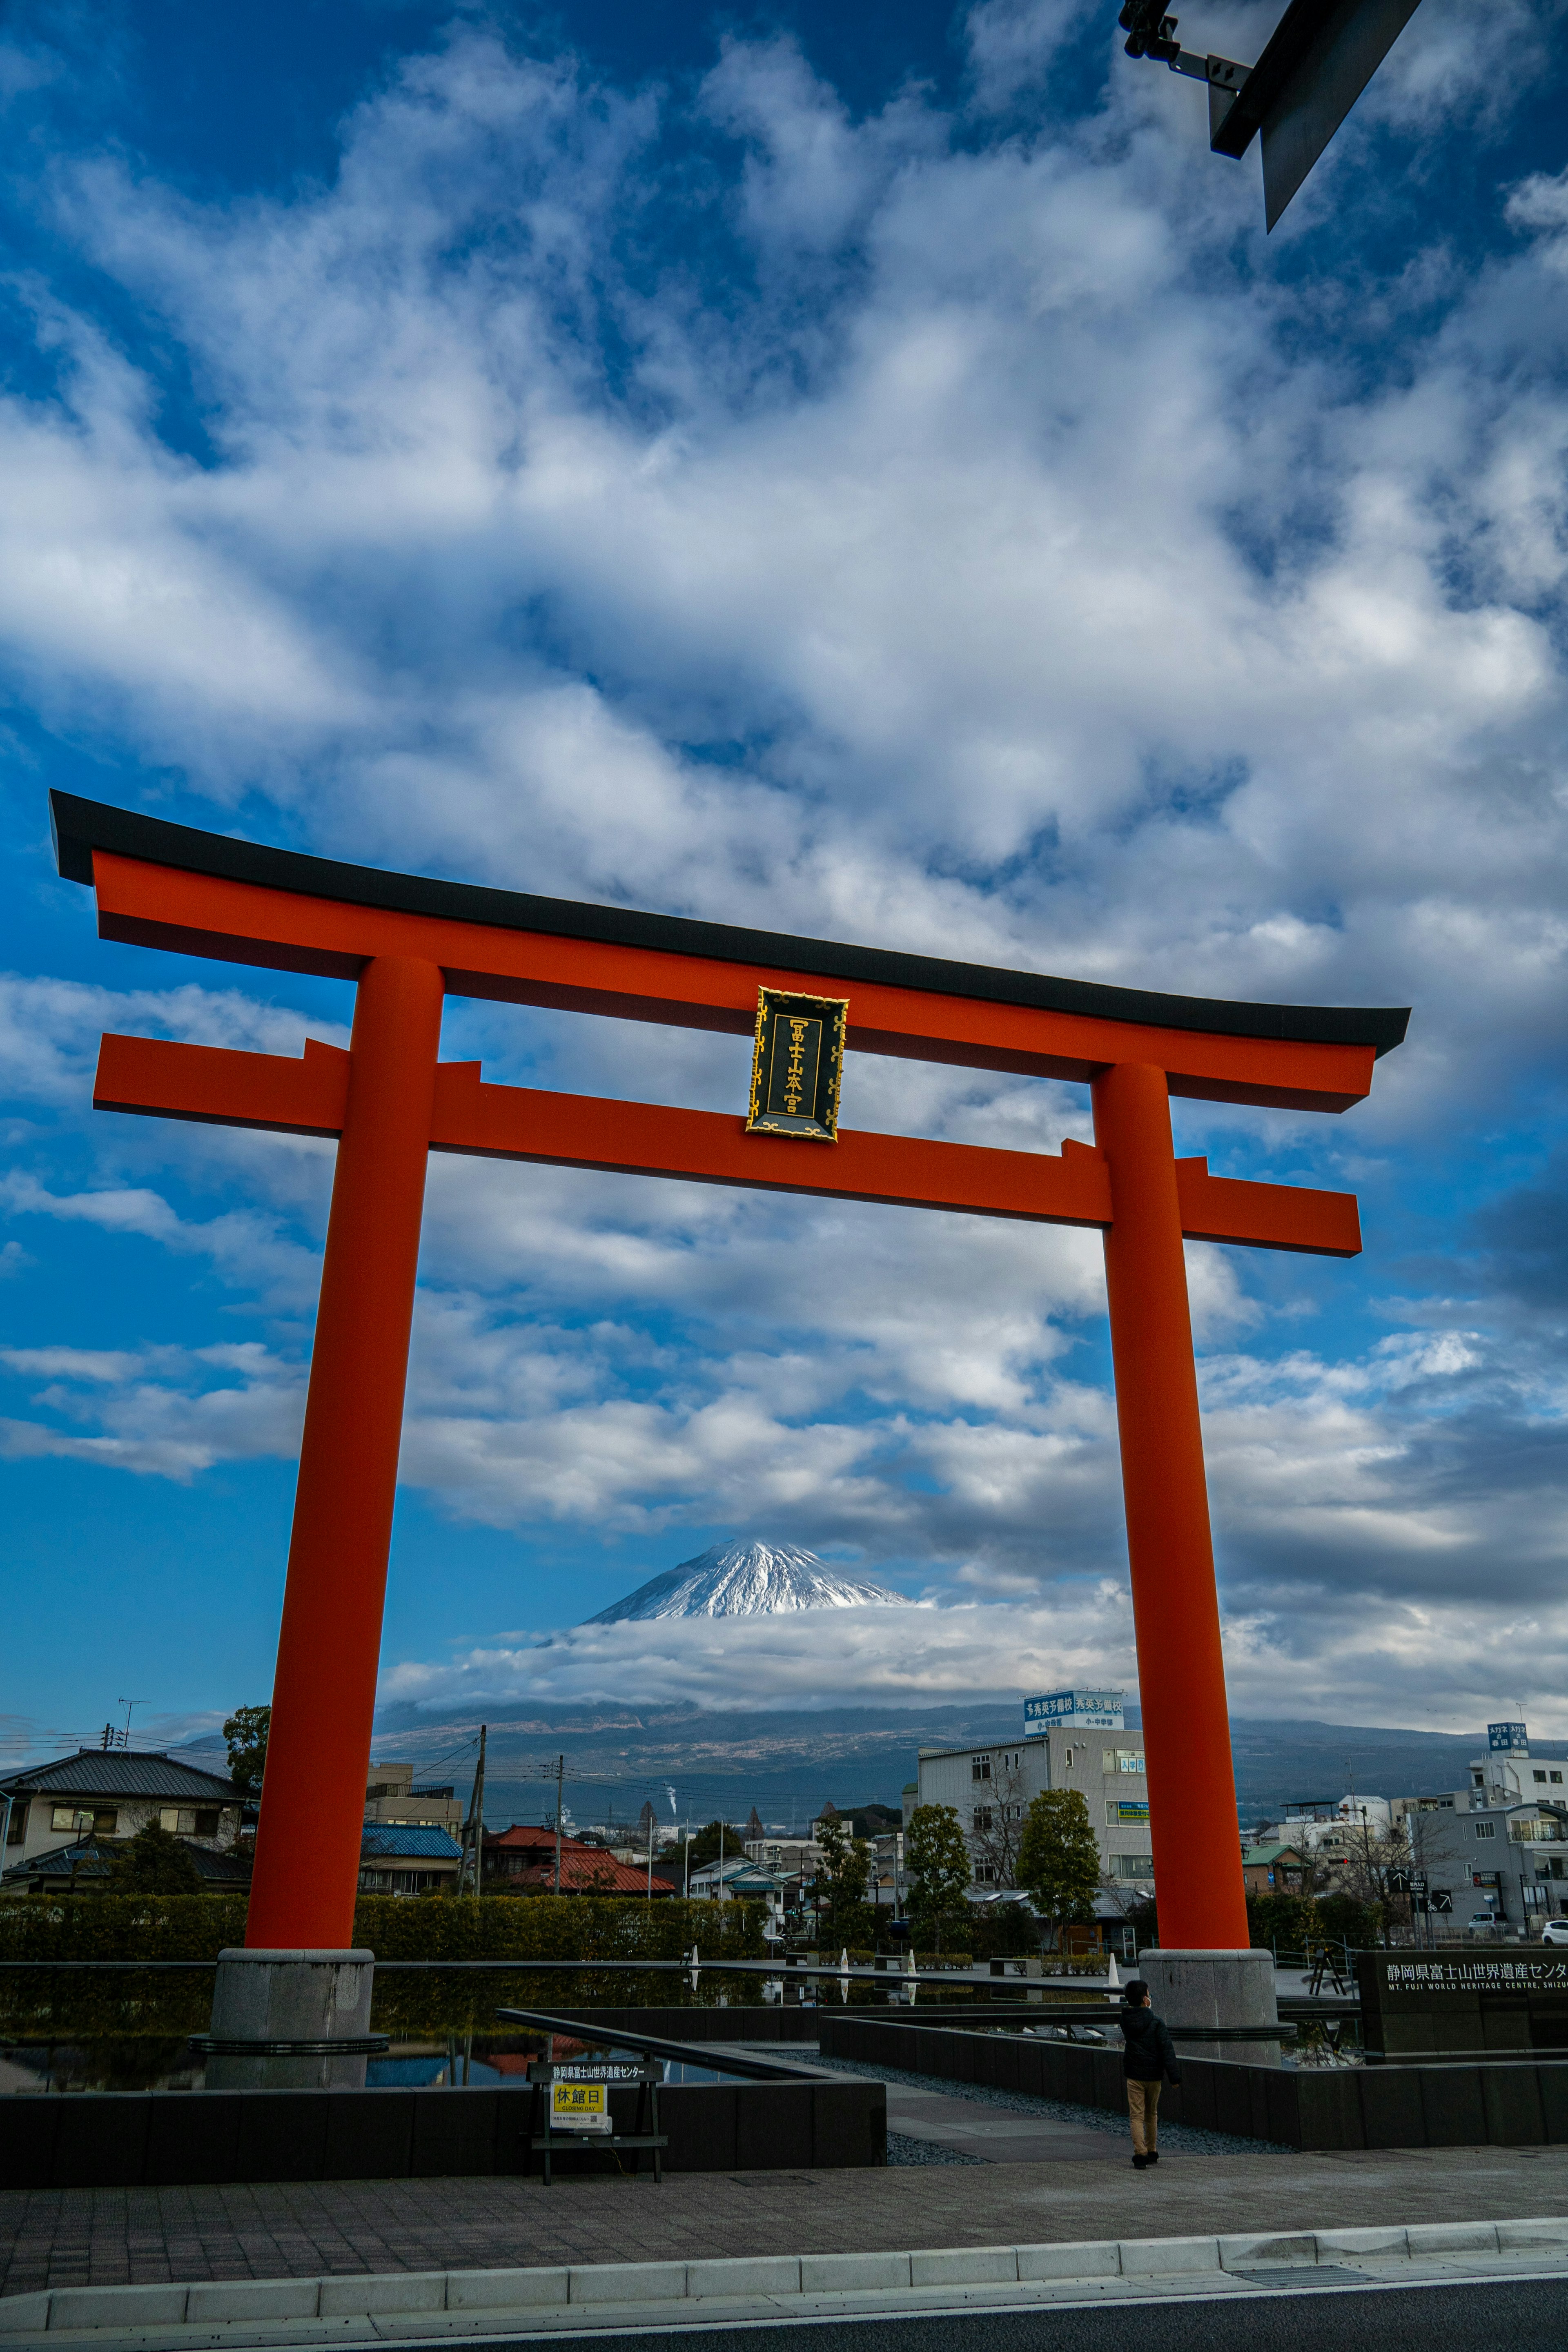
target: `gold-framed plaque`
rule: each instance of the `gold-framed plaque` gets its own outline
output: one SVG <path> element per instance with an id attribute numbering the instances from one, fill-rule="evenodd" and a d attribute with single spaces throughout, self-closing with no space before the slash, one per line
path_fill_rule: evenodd
<path id="1" fill-rule="evenodd" d="M 830 1142 L 836 1141 L 848 1001 L 824 999 L 761 987 L 759 991 L 750 1107 L 746 1125 L 748 1131 Z"/>

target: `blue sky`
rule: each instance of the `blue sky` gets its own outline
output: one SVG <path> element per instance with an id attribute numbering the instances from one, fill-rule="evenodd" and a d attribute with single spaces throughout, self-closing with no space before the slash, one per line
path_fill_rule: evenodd
<path id="1" fill-rule="evenodd" d="M 1107 0 L 821 8 L 18 5 L 0 36 L 6 264 L 0 275 L 0 754 L 5 918 L 0 1024 L 0 1460 L 8 1564 L 1 1709 L 14 1750 L 90 1734 L 129 1697 L 167 1736 L 267 1692 L 330 1166 L 326 1146 L 92 1115 L 89 1071 L 104 1027 L 288 1051 L 346 1034 L 348 991 L 97 943 L 88 894 L 53 877 L 44 799 L 50 784 L 257 838 L 400 868 L 1211 995 L 1415 1006 L 1410 1041 L 1342 1120 L 1176 1106 L 1178 1142 L 1225 1171 L 1357 1189 L 1368 1247 L 1354 1265 L 1191 1251 L 1236 1709 L 1463 1729 L 1503 1710 L 1563 1734 L 1563 584 L 1568 217 L 1561 0 L 1428 0 L 1281 229 L 1264 240 L 1258 166 L 1207 156 L 1201 91 L 1122 57 Z M 1098 1246 L 1094 1237 L 443 1160 L 433 1166 L 384 1662 L 388 1695 L 432 1712 L 594 1696 L 831 1703 L 1133 1678 Z M 569 1629 L 634 1585 L 732 1532 L 809 1544 L 894 1583 L 926 1608 L 736 1633 Z M 725 1109 L 744 1098 L 741 1043 L 454 1003 L 446 1045 L 500 1077 Z M 850 1057 L 846 1122 L 1047 1150 L 1089 1129 L 1081 1090 Z M 1276 10 L 1191 0 L 1184 38 L 1250 58 Z"/>

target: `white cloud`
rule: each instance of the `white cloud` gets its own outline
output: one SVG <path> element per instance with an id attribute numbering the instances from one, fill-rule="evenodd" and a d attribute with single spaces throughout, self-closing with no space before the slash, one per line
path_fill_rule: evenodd
<path id="1" fill-rule="evenodd" d="M 1561 1087 L 1565 950 L 1561 629 L 1568 426 L 1562 363 L 1563 185 L 1541 173 L 1504 194 L 1484 263 L 1436 241 L 1394 276 L 1270 269 L 1250 177 L 1203 156 L 1199 91 L 1119 60 L 1101 108 L 1073 123 L 1007 116 L 1090 21 L 1072 0 L 981 0 L 962 115 L 917 89 L 858 121 L 786 42 L 731 42 L 695 98 L 621 95 L 463 24 L 350 114 L 338 176 L 282 199 L 201 205 L 107 155 L 58 165 L 49 223 L 187 362 L 212 446 L 201 464 L 161 440 L 154 371 L 48 288 L 25 289 L 58 390 L 0 399 L 0 655 L 55 725 L 169 765 L 228 823 L 262 795 L 290 841 L 397 866 L 1215 995 L 1418 1003 L 1414 1037 L 1349 1121 L 1203 1113 L 1205 1128 L 1299 1181 L 1354 1181 Z M 443 1160 L 433 1165 L 404 1473 L 456 1516 L 495 1526 L 589 1525 L 649 1538 L 765 1508 L 797 1536 L 925 1563 L 993 1601 L 940 1611 L 884 1657 L 869 1632 L 736 1636 L 760 1689 L 910 1689 L 1126 1670 L 1112 1408 L 1089 1349 L 1104 1292 L 1096 1237 Z M 1341 1689 L 1386 1709 L 1426 1671 L 1459 1703 L 1513 1642 L 1556 1659 L 1563 1387 L 1546 1340 L 1443 1288 L 1418 1330 L 1272 1355 L 1304 1296 L 1200 1247 L 1189 1253 L 1221 1550 L 1239 1681 L 1261 1706 Z M 103 1026 L 290 1054 L 322 1026 L 266 999 L 271 982 L 125 993 L 17 975 L 0 987 L 0 1075 L 26 1113 L 2 1200 L 29 1234 L 134 1235 L 292 1316 L 312 1300 L 331 1156 L 323 1146 L 87 1116 L 93 1040 Z M 3 1442 L 173 1477 L 295 1444 L 301 1378 L 293 1327 L 244 1360 L 148 1350 L 118 1328 L 79 1352 L 38 1334 L 5 1369 L 37 1388 Z M 1430 0 L 1289 231 L 1345 201 L 1372 140 L 1476 136 L 1555 11 L 1499 5 L 1474 47 L 1472 12 Z M 644 1099 L 738 1102 L 744 1043 L 467 1006 L 448 1028 L 494 1072 Z M 853 1057 L 851 1123 L 1039 1150 L 1089 1130 L 1082 1091 Z M 577 1637 L 462 1669 L 581 1687 L 638 1659 Z M 664 1633 L 643 1664 L 658 1687 L 701 1693 L 723 1661 Z M 1271 11 L 1215 5 L 1213 38 L 1241 55 Z M 703 141 L 701 185 L 664 158 Z M 1488 1577 L 1496 1627 L 1466 1598 Z"/>
<path id="2" fill-rule="evenodd" d="M 279 1360 L 259 1343 L 241 1342 L 193 1350 L 169 1347 L 117 1354 L 66 1349 L 0 1350 L 0 1365 L 19 1378 L 45 1380 L 29 1402 L 51 1419 L 0 1418 L 0 1456 L 12 1459 L 63 1458 L 185 1484 L 217 1462 L 296 1455 L 305 1401 L 303 1368 Z"/>
<path id="3" fill-rule="evenodd" d="M 495 1705 L 635 1699 L 641 1706 L 682 1700 L 728 1712 L 742 1690 L 751 1709 L 889 1705 L 919 1696 L 934 1702 L 1066 1687 L 1085 1680 L 1120 1684 L 1134 1697 L 1138 1683 L 1126 1592 L 1106 1579 L 1047 1605 L 1030 1606 L 1026 1595 L 931 1609 L 819 1611 L 778 1617 L 576 1626 L 519 1646 L 501 1640 L 466 1646 L 441 1662 L 400 1662 L 383 1674 L 380 1698 L 457 1721 Z M 1231 1711 L 1242 1717 L 1370 1722 L 1418 1720 L 1427 1728 L 1470 1729 L 1496 1707 L 1499 1691 L 1524 1696 L 1532 1727 L 1544 1738 L 1568 1734 L 1568 1710 L 1561 1697 L 1568 1662 L 1568 1609 L 1503 1612 L 1474 1598 L 1466 1603 L 1372 1609 L 1352 1606 L 1302 1624 L 1229 1616 L 1225 1626 Z"/>

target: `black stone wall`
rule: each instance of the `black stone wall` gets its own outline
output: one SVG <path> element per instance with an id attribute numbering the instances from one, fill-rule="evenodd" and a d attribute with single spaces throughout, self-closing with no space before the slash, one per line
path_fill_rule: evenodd
<path id="1" fill-rule="evenodd" d="M 0 2187 L 27 2189 L 536 2173 L 540 2160 L 528 2147 L 534 2101 L 528 2089 L 458 2088 L 114 2093 L 0 2098 Z M 675 2085 L 659 2093 L 660 2126 L 669 2137 L 665 2166 L 681 2171 L 869 2167 L 886 2163 L 886 2092 L 880 2082 L 805 2078 L 790 2082 Z M 637 2089 L 614 2087 L 610 2105 L 617 2131 L 636 2129 Z"/>
<path id="2" fill-rule="evenodd" d="M 1528 2058 L 1318 2070 L 1267 2067 L 1182 2055 L 1182 2084 L 1166 2088 L 1162 2099 L 1162 2118 L 1306 2149 L 1568 2144 L 1568 2059 Z M 1120 2052 L 1017 2036 L 892 2021 L 849 2010 L 818 2011 L 821 2051 L 842 2059 L 1023 2093 L 1121 2113 L 1126 2105 Z"/>

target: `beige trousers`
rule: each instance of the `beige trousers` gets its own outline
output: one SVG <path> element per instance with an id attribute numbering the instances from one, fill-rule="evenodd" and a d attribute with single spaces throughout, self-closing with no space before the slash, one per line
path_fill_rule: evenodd
<path id="1" fill-rule="evenodd" d="M 1145 2081 L 1127 2077 L 1126 2087 L 1133 2146 L 1137 2154 L 1145 2155 L 1154 2152 L 1157 2147 L 1157 2109 L 1163 2085 L 1160 2080 Z"/>

